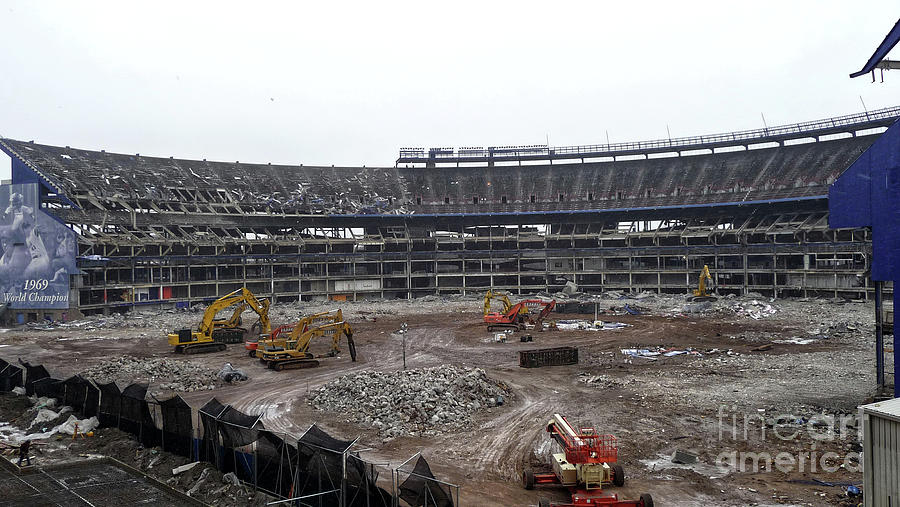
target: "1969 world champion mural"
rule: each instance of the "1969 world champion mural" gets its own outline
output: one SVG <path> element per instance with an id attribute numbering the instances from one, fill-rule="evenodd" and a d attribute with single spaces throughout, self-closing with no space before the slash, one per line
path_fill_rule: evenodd
<path id="1" fill-rule="evenodd" d="M 0 284 L 1 302 L 12 309 L 24 309 L 45 308 L 64 309 L 69 308 L 69 275 L 77 273 L 75 261 L 77 249 L 75 233 L 64 225 L 39 209 L 38 183 L 0 186 L 0 252 Z"/>

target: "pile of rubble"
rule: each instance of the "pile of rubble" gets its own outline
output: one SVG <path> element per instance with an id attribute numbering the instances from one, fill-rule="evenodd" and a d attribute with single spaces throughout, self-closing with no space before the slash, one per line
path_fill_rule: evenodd
<path id="1" fill-rule="evenodd" d="M 146 381 L 157 385 L 162 389 L 170 389 L 176 391 L 193 391 L 214 389 L 219 382 L 218 372 L 205 366 L 189 361 L 160 358 L 148 358 L 144 359 L 131 356 L 121 356 L 106 360 L 80 373 L 82 377 L 92 380 L 97 383 L 106 383 L 117 381 L 128 383 L 136 381 Z"/>
<path id="2" fill-rule="evenodd" d="M 477 412 L 501 405 L 510 394 L 506 385 L 489 378 L 482 369 L 451 365 L 443 365 L 437 367 L 391 372 L 369 371 L 340 377 L 309 394 L 309 403 L 317 409 L 344 413 L 349 417 L 348 421 L 377 428 L 381 435 L 388 439 L 403 435 L 431 436 L 464 426 Z"/>

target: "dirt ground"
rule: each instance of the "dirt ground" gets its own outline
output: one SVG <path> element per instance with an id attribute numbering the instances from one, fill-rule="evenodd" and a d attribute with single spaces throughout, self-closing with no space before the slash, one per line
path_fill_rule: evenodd
<path id="1" fill-rule="evenodd" d="M 565 489 L 523 490 L 520 480 L 523 469 L 545 464 L 552 447 L 543 426 L 555 412 L 619 438 L 619 461 L 626 468 L 626 487 L 614 489 L 624 499 L 651 492 L 657 505 L 856 505 L 857 501 L 846 498 L 844 485 L 862 483 L 855 452 L 859 451 L 856 428 L 851 421 L 841 433 L 839 418 L 856 416 L 856 408 L 874 393 L 874 342 L 870 304 L 821 301 L 772 302 L 778 313 L 762 318 L 718 312 L 691 315 L 654 309 L 642 315 L 602 315 L 602 319 L 630 324 L 620 330 L 530 332 L 535 342 L 521 344 L 516 333 L 507 343 L 495 343 L 481 322 L 480 301 L 412 310 L 407 302 L 385 303 L 403 309 L 396 312 L 349 312 L 360 359 L 353 364 L 348 356 L 324 359 L 319 368 L 278 372 L 265 369 L 238 344 L 224 352 L 177 357 L 166 344 L 164 332 L 171 328 L 165 321 L 139 328 L 115 327 L 86 331 L 77 328 L 8 330 L 0 335 L 0 357 L 13 362 L 18 357 L 46 366 L 55 377 L 74 374 L 110 355 L 183 358 L 217 368 L 228 362 L 250 374 L 250 381 L 181 395 L 196 408 L 213 396 L 247 413 L 262 413 L 265 428 L 298 436 L 314 422 L 340 438 L 359 437 L 365 459 L 386 465 L 382 474 L 421 450 L 439 479 L 459 484 L 462 505 L 536 505 L 541 495 L 560 501 L 568 499 Z M 433 438 L 404 437 L 383 441 L 375 430 L 350 423 L 339 414 L 316 411 L 307 402 L 307 392 L 338 376 L 362 370 L 394 370 L 402 368 L 402 346 L 396 331 L 402 322 L 408 322 L 406 360 L 408 369 L 452 363 L 484 368 L 490 377 L 508 384 L 513 393 L 505 405 L 483 411 L 470 427 Z M 518 368 L 518 350 L 563 346 L 578 346 L 580 359 L 578 365 L 531 369 Z M 620 349 L 659 347 L 700 352 L 652 359 L 624 355 Z M 676 464 L 669 459 L 677 448 L 698 455 L 698 464 Z M 751 457 L 764 454 L 783 459 L 754 469 Z M 737 457 L 737 469 L 715 465 L 733 452 Z M 817 333 L 809 344 L 771 342 L 806 336 Z M 553 315 L 553 319 L 594 318 L 590 315 Z M 753 453 L 745 463 L 740 453 Z"/>

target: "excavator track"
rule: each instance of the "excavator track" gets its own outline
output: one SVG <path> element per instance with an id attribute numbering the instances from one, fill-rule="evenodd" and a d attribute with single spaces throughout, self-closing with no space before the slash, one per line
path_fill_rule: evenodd
<path id="1" fill-rule="evenodd" d="M 281 371 L 287 369 L 304 369 L 318 367 L 320 363 L 316 360 L 303 359 L 299 360 L 277 361 L 271 361 L 268 363 L 268 367 L 276 371 Z"/>
<path id="2" fill-rule="evenodd" d="M 223 343 L 212 342 L 214 343 L 192 344 L 177 347 L 175 352 L 187 355 L 202 353 L 225 351 L 226 345 Z"/>

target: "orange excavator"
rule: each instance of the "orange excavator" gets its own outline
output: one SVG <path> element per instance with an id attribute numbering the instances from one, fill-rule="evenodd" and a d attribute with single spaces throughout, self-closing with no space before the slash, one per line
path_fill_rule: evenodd
<path id="1" fill-rule="evenodd" d="M 527 299 L 513 305 L 505 305 L 504 312 L 494 312 L 486 311 L 482 317 L 487 326 L 488 331 L 492 331 L 504 329 L 523 330 L 528 325 L 534 325 L 538 331 L 543 329 L 543 321 L 555 307 L 555 300 L 548 301 L 537 299 Z M 489 309 L 489 303 L 484 306 Z"/>

